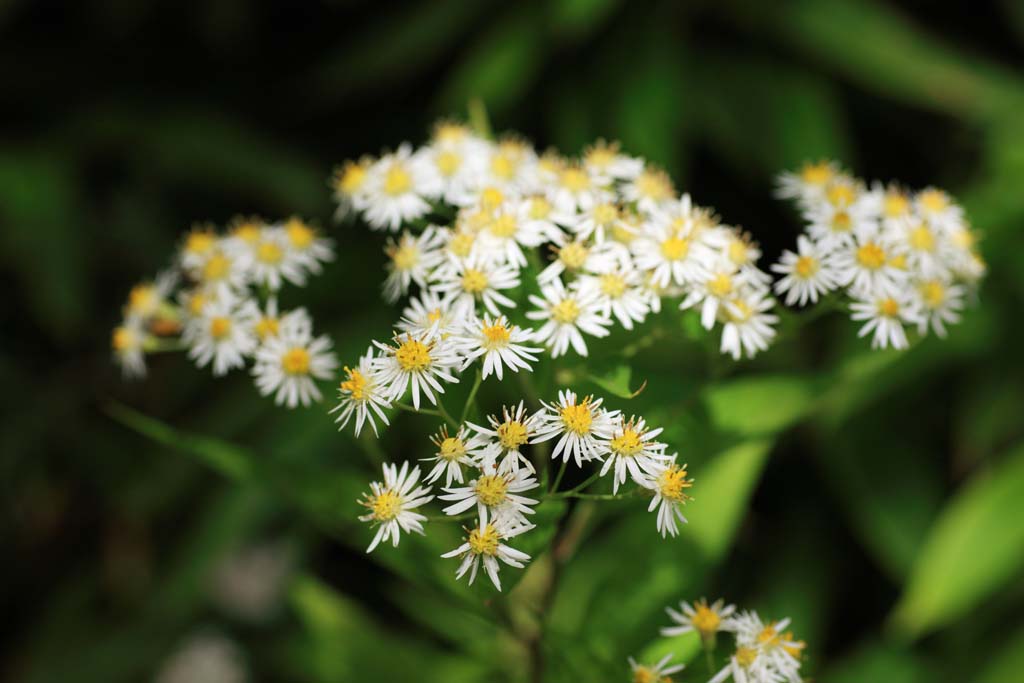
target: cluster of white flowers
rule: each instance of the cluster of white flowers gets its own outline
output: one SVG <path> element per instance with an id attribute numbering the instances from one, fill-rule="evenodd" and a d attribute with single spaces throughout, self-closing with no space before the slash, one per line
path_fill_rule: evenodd
<path id="1" fill-rule="evenodd" d="M 735 641 L 724 667 L 711 678 L 709 683 L 721 683 L 731 678 L 736 683 L 801 683 L 800 672 L 805 643 L 794 639 L 793 633 L 786 630 L 791 622 L 788 618 L 765 623 L 755 611 L 737 612 L 735 605 L 726 605 L 722 599 L 709 604 L 704 598 L 693 603 L 682 602 L 678 611 L 670 607 L 665 609 L 674 625 L 661 629 L 661 635 L 668 637 L 694 632 L 699 635 L 704 649 L 713 653 L 717 646 L 717 634 L 730 633 Z M 682 670 L 682 665 L 668 666 L 673 656 L 669 654 L 653 666 L 644 666 L 629 658 L 634 681 L 646 683 L 670 683 L 669 674 Z"/>
<path id="2" fill-rule="evenodd" d="M 226 234 L 219 234 L 210 226 L 195 227 L 183 240 L 173 268 L 160 276 L 131 290 L 121 325 L 113 333 L 112 345 L 117 359 L 127 376 L 145 375 L 145 353 L 184 347 L 199 367 L 211 366 L 215 377 L 244 366 L 251 361 L 256 386 L 263 395 L 274 394 L 276 402 L 292 408 L 322 398 L 316 382 L 334 378 L 337 365 L 327 336 L 314 336 L 312 321 L 305 309 L 278 311 L 277 293 L 285 282 L 302 287 L 309 275 L 320 273 L 323 263 L 333 259 L 333 246 L 312 227 L 296 218 L 272 225 L 255 218 L 235 219 Z"/>
<path id="3" fill-rule="evenodd" d="M 967 297 L 974 292 L 986 269 L 976 248 L 977 236 L 966 221 L 963 210 L 946 192 L 932 187 L 913 193 L 894 184 L 864 183 L 828 161 L 805 165 L 799 172 L 780 175 L 778 196 L 796 200 L 806 223 L 805 233 L 799 237 L 796 252 L 787 251 L 771 269 L 783 276 L 774 286 L 787 305 L 816 303 L 821 296 L 842 288 L 851 300 L 852 320 L 865 322 L 858 335 L 872 335 L 872 348 L 907 348 L 907 326 L 924 336 L 930 329 L 943 338 L 947 325 L 958 322 Z"/>
<path id="4" fill-rule="evenodd" d="M 361 503 L 369 511 L 359 519 L 379 526 L 368 552 L 387 539 L 397 546 L 401 531 L 423 533 L 422 523 L 428 518 L 415 510 L 434 498 L 429 486 L 444 477 L 443 494 L 437 497 L 449 504 L 442 511 L 447 515 L 475 514 L 476 519 L 463 544 L 443 557 L 461 557 L 457 578 L 469 571 L 472 584 L 480 564 L 499 590 L 498 561 L 520 568 L 530 557 L 504 543 L 535 527 L 529 520 L 539 500 L 524 495 L 539 487 L 533 462 L 523 452 L 524 446 L 557 440 L 551 452 L 551 461 L 562 461 L 562 470 L 571 459 L 579 466 L 591 461 L 603 463 L 595 478 L 611 473 L 614 496 L 629 477 L 641 493 L 651 497 L 649 511 L 657 511 L 656 527 L 662 536 L 678 534 L 678 521 L 686 522 L 680 509 L 690 499 L 687 490 L 693 485 L 685 465 L 677 464 L 677 454 L 667 454 L 667 445 L 654 440 L 663 430 L 647 428 L 644 418 L 626 418 L 619 412 L 602 408 L 602 399 L 579 397 L 571 391 L 560 391 L 557 400 L 530 414 L 523 404 L 503 408 L 502 414 L 488 416 L 486 425 L 467 423 L 450 432 L 446 426 L 430 439 L 436 450 L 425 462 L 434 463 L 419 487 L 420 467 L 384 465 L 384 482 L 373 482 Z M 548 495 L 559 497 L 556 481 Z"/>
<path id="5" fill-rule="evenodd" d="M 737 358 L 766 349 L 775 334 L 769 276 L 755 266 L 761 251 L 745 232 L 721 223 L 711 210 L 695 206 L 686 194 L 679 197 L 666 173 L 622 152 L 617 145 L 598 141 L 575 160 L 550 152 L 539 156 L 528 143 L 511 136 L 496 142 L 478 136 L 462 124 L 439 123 L 430 142 L 417 150 L 404 143 L 396 152 L 348 163 L 338 170 L 334 183 L 339 215 L 355 212 L 373 229 L 394 232 L 385 249 L 388 258 L 384 297 L 393 302 L 417 289 L 407 326 L 422 334 L 440 319 L 440 327 L 480 328 L 480 316 L 502 317 L 520 305 L 530 305 L 524 317 L 537 322 L 537 330 L 520 330 L 519 342 L 543 344 L 554 358 L 572 349 L 582 357 L 588 354 L 586 337 L 605 337 L 615 323 L 630 331 L 667 299 L 678 300 L 680 308 L 699 308 L 704 328 L 722 327 L 721 351 Z M 477 340 L 486 350 L 501 349 L 517 342 L 506 332 Z"/>

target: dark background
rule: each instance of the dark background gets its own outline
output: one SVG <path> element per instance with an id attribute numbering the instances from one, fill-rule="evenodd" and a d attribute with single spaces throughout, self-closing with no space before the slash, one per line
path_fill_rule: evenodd
<path id="1" fill-rule="evenodd" d="M 692 588 L 800 615 L 812 655 L 808 666 L 821 680 L 966 681 L 1021 642 L 1022 573 L 1016 564 L 994 590 L 938 633 L 913 643 L 890 637 L 885 625 L 927 530 L 962 482 L 999 465 L 1024 433 L 1024 366 L 1019 358 L 1024 271 L 1021 231 L 1024 204 L 1024 4 L 823 1 L 654 3 L 581 0 L 510 3 L 439 0 L 435 2 L 8 2 L 0 2 L 0 284 L 2 288 L 0 474 L 3 484 L 0 673 L 17 681 L 146 679 L 188 633 L 213 625 L 241 643 L 255 680 L 354 680 L 356 674 L 394 675 L 394 661 L 325 641 L 294 584 L 278 614 L 252 625 L 213 607 L 205 577 L 225 552 L 262 539 L 288 539 L 301 573 L 372 622 L 374 641 L 423 657 L 418 676 L 435 666 L 452 680 L 469 680 L 482 671 L 449 664 L 473 658 L 403 609 L 398 575 L 363 558 L 364 539 L 334 543 L 267 491 L 234 486 L 206 467 L 130 432 L 108 415 L 113 400 L 186 428 L 310 463 L 350 461 L 355 441 L 335 434 L 321 407 L 289 414 L 260 399 L 244 374 L 216 382 L 179 356 L 156 357 L 145 382 L 124 383 L 109 357 L 109 336 L 129 287 L 165 266 L 181 234 L 196 220 L 223 224 L 235 214 L 301 215 L 321 224 L 339 244 L 340 260 L 286 305 L 306 304 L 349 363 L 395 316 L 379 300 L 381 238 L 354 224 L 334 225 L 328 180 L 334 164 L 407 141 L 421 143 L 437 117 L 461 117 L 471 96 L 484 99 L 494 125 L 571 154 L 601 136 L 664 166 L 682 189 L 756 235 L 769 262 L 794 241 L 800 225 L 791 208 L 771 198 L 773 175 L 808 159 L 834 157 L 863 177 L 945 187 L 960 198 L 981 234 L 991 270 L 975 309 L 944 344 L 932 339 L 893 362 L 856 405 L 788 430 L 780 437 L 734 546 L 717 572 Z M 858 349 L 850 321 L 828 317 L 757 367 L 819 369 Z M 619 635 L 645 644 L 664 618 L 652 612 L 644 632 Z M 339 496 L 339 515 L 350 518 L 356 507 Z M 625 665 L 599 675 L 626 680 Z"/>

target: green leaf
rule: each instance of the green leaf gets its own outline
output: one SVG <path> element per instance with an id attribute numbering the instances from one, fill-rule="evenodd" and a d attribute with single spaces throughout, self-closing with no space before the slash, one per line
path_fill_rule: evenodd
<path id="1" fill-rule="evenodd" d="M 805 416 L 813 407 L 816 395 L 814 382 L 805 377 L 789 375 L 749 377 L 710 387 L 703 395 L 703 400 L 713 424 L 720 430 L 748 436 L 755 436 L 775 433 L 790 426 Z"/>
<path id="2" fill-rule="evenodd" d="M 977 606 L 1024 568 L 1024 525 L 1017 523 L 1024 494 L 1024 447 L 1018 447 L 997 467 L 988 473 L 979 475 L 965 485 L 947 505 L 924 542 L 904 594 L 891 616 L 891 624 L 902 636 L 917 637 L 949 623 Z"/>
<path id="3" fill-rule="evenodd" d="M 853 654 L 834 665 L 821 677 L 822 683 L 863 683 L 867 681 L 883 681 L 887 683 L 925 683 L 936 680 L 934 673 L 917 657 L 886 644 L 878 643 L 870 643 L 861 647 Z"/>
<path id="4" fill-rule="evenodd" d="M 1019 679 L 1021 673 L 1024 669 L 1024 629 L 1018 629 L 1002 646 L 994 656 L 985 659 L 978 676 L 974 679 L 974 683 L 1002 683 Z"/>
<path id="5" fill-rule="evenodd" d="M 721 559 L 731 545 L 747 507 L 749 499 L 762 473 L 772 442 L 766 439 L 743 442 L 719 454 L 701 471 L 694 474 L 693 499 L 687 506 L 685 512 L 690 523 L 682 526 L 681 535 L 692 539 L 708 559 L 713 562 Z"/>
<path id="6" fill-rule="evenodd" d="M 603 24 L 620 3 L 620 0 L 558 0 L 550 5 L 551 13 L 550 20 L 552 28 L 557 32 L 578 41 L 593 32 Z"/>
<path id="7" fill-rule="evenodd" d="M 588 375 L 587 379 L 600 387 L 611 395 L 627 400 L 634 398 L 644 390 L 647 384 L 645 379 L 636 390 L 630 388 L 632 369 L 626 365 L 620 365 L 603 374 L 599 375 Z"/>

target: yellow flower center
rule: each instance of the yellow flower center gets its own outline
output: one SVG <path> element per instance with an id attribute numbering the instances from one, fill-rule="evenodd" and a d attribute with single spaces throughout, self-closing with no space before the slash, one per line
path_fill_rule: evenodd
<path id="1" fill-rule="evenodd" d="M 832 221 L 832 228 L 834 232 L 848 232 L 852 227 L 852 218 L 848 212 L 841 210 L 834 213 Z"/>
<path id="2" fill-rule="evenodd" d="M 969 249 L 973 247 L 976 241 L 974 233 L 967 229 L 958 229 L 952 233 L 951 237 L 954 244 L 961 249 Z"/>
<path id="3" fill-rule="evenodd" d="M 626 427 L 620 435 L 613 437 L 610 443 L 610 447 L 612 451 L 621 456 L 632 457 L 641 452 L 644 446 L 641 436 L 636 430 L 630 427 Z"/>
<path id="4" fill-rule="evenodd" d="M 336 181 L 336 188 L 345 194 L 352 194 L 357 191 L 364 185 L 367 174 L 367 169 L 366 165 L 350 161 L 346 161 L 344 166 Z"/>
<path id="5" fill-rule="evenodd" d="M 583 266 L 590 251 L 581 242 L 572 242 L 561 248 L 558 253 L 559 259 L 569 270 L 577 270 Z"/>
<path id="6" fill-rule="evenodd" d="M 375 520 L 382 522 L 390 521 L 396 517 L 401 512 L 402 504 L 402 497 L 389 489 L 376 496 L 371 499 L 369 506 Z"/>
<path id="7" fill-rule="evenodd" d="M 551 309 L 551 315 L 552 319 L 561 324 L 573 324 L 581 313 L 578 305 L 574 299 L 567 298 L 552 306 Z"/>
<path id="8" fill-rule="evenodd" d="M 392 248 L 390 256 L 396 270 L 403 271 L 412 269 L 418 263 L 420 254 L 417 247 L 412 243 L 406 243 L 396 248 Z"/>
<path id="9" fill-rule="evenodd" d="M 514 176 L 517 165 L 516 161 L 508 155 L 503 153 L 497 153 L 491 160 L 491 170 L 494 175 L 505 180 L 509 180 Z"/>
<path id="10" fill-rule="evenodd" d="M 936 280 L 933 280 L 922 283 L 919 287 L 923 301 L 928 308 L 938 308 L 945 301 L 945 288 L 941 282 Z"/>
<path id="11" fill-rule="evenodd" d="M 923 191 L 919 196 L 920 203 L 927 211 L 935 213 L 943 211 L 949 206 L 949 201 L 948 197 L 943 191 L 934 189 Z"/>
<path id="12" fill-rule="evenodd" d="M 256 256 L 259 261 L 266 264 L 272 265 L 280 263 L 284 257 L 284 252 L 278 244 L 271 242 L 261 242 L 256 249 Z"/>
<path id="13" fill-rule="evenodd" d="M 488 211 L 492 211 L 498 208 L 504 203 L 505 199 L 502 191 L 494 187 L 487 187 L 481 192 L 480 199 L 480 207 Z"/>
<path id="14" fill-rule="evenodd" d="M 599 280 L 601 292 L 611 298 L 616 299 L 620 298 L 625 292 L 627 288 L 627 284 L 624 278 L 620 275 L 614 273 L 611 273 L 600 276 Z"/>
<path id="15" fill-rule="evenodd" d="M 214 245 L 216 237 L 212 231 L 202 230 L 195 230 L 188 235 L 186 239 L 185 250 L 190 253 L 195 254 L 203 254 L 210 250 Z"/>
<path id="16" fill-rule="evenodd" d="M 252 221 L 245 221 L 235 226 L 232 232 L 233 236 L 249 244 L 255 243 L 260 238 L 260 225 Z"/>
<path id="17" fill-rule="evenodd" d="M 719 273 L 708 281 L 707 286 L 710 293 L 719 298 L 724 298 L 731 294 L 733 290 L 733 282 L 730 275 L 723 273 Z"/>
<path id="18" fill-rule="evenodd" d="M 497 475 L 484 475 L 479 478 L 474 486 L 474 490 L 480 502 L 489 507 L 493 507 L 498 505 L 506 499 L 508 484 L 504 477 Z"/>
<path id="19" fill-rule="evenodd" d="M 619 211 L 616 206 L 607 203 L 603 203 L 594 208 L 592 216 L 596 223 L 603 226 L 607 226 L 616 221 L 619 217 Z"/>
<path id="20" fill-rule="evenodd" d="M 394 163 L 387 171 L 384 178 L 383 191 L 388 195 L 394 197 L 407 193 L 412 188 L 412 177 L 402 164 Z"/>
<path id="21" fill-rule="evenodd" d="M 494 525 L 488 524 L 482 531 L 478 528 L 471 530 L 467 540 L 472 553 L 478 555 L 487 555 L 492 556 L 497 555 L 500 541 L 500 536 Z"/>
<path id="22" fill-rule="evenodd" d="M 749 305 L 742 299 L 737 298 L 731 301 L 732 307 L 726 307 L 726 312 L 730 320 L 734 322 L 741 323 L 745 322 L 751 318 L 753 311 Z"/>
<path id="23" fill-rule="evenodd" d="M 891 298 L 887 298 L 879 301 L 878 304 L 878 310 L 881 315 L 888 317 L 894 317 L 898 315 L 899 311 L 899 306 L 898 302 Z"/>
<path id="24" fill-rule="evenodd" d="M 832 167 L 826 162 L 823 161 L 818 163 L 812 163 L 804 164 L 800 172 L 801 180 L 805 183 L 816 186 L 823 186 L 832 179 L 833 175 Z"/>
<path id="25" fill-rule="evenodd" d="M 838 183 L 829 187 L 826 193 L 827 200 L 834 206 L 849 206 L 856 198 L 856 191 L 852 185 L 845 183 Z"/>
<path id="26" fill-rule="evenodd" d="M 744 265 L 749 261 L 750 257 L 747 243 L 741 239 L 733 239 L 728 246 L 728 256 L 731 261 L 738 265 Z"/>
<path id="27" fill-rule="evenodd" d="M 886 217 L 891 218 L 897 218 L 906 214 L 909 209 L 909 199 L 901 192 L 887 192 L 883 202 L 883 212 Z"/>
<path id="28" fill-rule="evenodd" d="M 267 316 L 265 317 L 261 317 L 255 326 L 255 330 L 258 336 L 261 340 L 277 335 L 279 328 L 279 322 L 277 318 Z"/>
<path id="29" fill-rule="evenodd" d="M 920 224 L 910 232 L 909 239 L 910 244 L 915 250 L 929 252 L 933 251 L 935 247 L 935 237 L 932 231 L 927 228 L 924 224 Z"/>
<path id="30" fill-rule="evenodd" d="M 129 308 L 134 313 L 142 315 L 149 315 L 156 307 L 158 303 L 158 298 L 155 288 L 151 285 L 139 285 L 132 288 L 129 294 Z"/>
<path id="31" fill-rule="evenodd" d="M 350 395 L 352 399 L 359 400 L 364 399 L 366 395 L 367 383 L 366 378 L 362 375 L 358 369 L 352 369 L 346 366 L 344 369 L 347 374 L 347 378 L 340 383 L 340 390 Z"/>
<path id="32" fill-rule="evenodd" d="M 462 440 L 458 437 L 449 436 L 441 441 L 438 453 L 439 457 L 446 460 L 456 460 L 466 454 L 466 447 Z"/>
<path id="33" fill-rule="evenodd" d="M 496 237 L 505 238 L 509 238 L 516 234 L 518 227 L 517 221 L 514 216 L 508 214 L 504 214 L 495 218 L 490 224 L 488 228 L 489 232 Z"/>
<path id="34" fill-rule="evenodd" d="M 418 372 L 428 367 L 432 361 L 430 354 L 430 346 L 412 338 L 409 338 L 395 350 L 395 357 L 400 367 L 407 372 Z"/>
<path id="35" fill-rule="evenodd" d="M 281 360 L 282 369 L 287 373 L 291 375 L 304 375 L 309 373 L 310 357 L 309 353 L 305 348 L 299 347 L 294 347 L 286 351 Z"/>
<path id="36" fill-rule="evenodd" d="M 515 420 L 508 420 L 497 427 L 496 431 L 500 444 L 506 449 L 514 450 L 528 441 L 528 434 L 525 425 Z"/>
<path id="37" fill-rule="evenodd" d="M 572 192 L 579 192 L 590 188 L 590 180 L 588 176 L 582 169 L 575 167 L 571 167 L 562 171 L 559 180 L 560 185 Z"/>
<path id="38" fill-rule="evenodd" d="M 683 237 L 673 236 L 662 242 L 661 247 L 662 254 L 666 259 L 675 261 L 685 258 L 689 250 L 689 241 Z"/>
<path id="39" fill-rule="evenodd" d="M 188 305 L 189 310 L 192 315 L 196 316 L 200 316 L 207 302 L 207 297 L 200 293 L 195 293 L 189 298 Z"/>
<path id="40" fill-rule="evenodd" d="M 695 613 L 691 619 L 691 623 L 695 629 L 705 636 L 716 633 L 721 623 L 721 619 L 717 612 L 712 609 L 704 602 L 700 602 L 695 605 Z"/>
<path id="41" fill-rule="evenodd" d="M 656 672 L 647 666 L 638 666 L 633 673 L 633 683 L 658 683 L 658 676 Z"/>
<path id="42" fill-rule="evenodd" d="M 856 255 L 857 261 L 864 267 L 871 270 L 875 270 L 880 268 L 886 263 L 886 253 L 883 248 L 874 243 L 868 243 L 858 248 Z"/>
<path id="43" fill-rule="evenodd" d="M 111 343 L 113 350 L 123 352 L 131 349 L 137 346 L 137 339 L 135 333 L 131 330 L 125 327 L 118 327 L 113 331 Z"/>
<path id="44" fill-rule="evenodd" d="M 762 630 L 757 637 L 758 642 L 766 648 L 770 648 L 777 647 L 780 641 L 779 635 L 773 625 L 767 625 Z"/>
<path id="45" fill-rule="evenodd" d="M 222 254 L 218 253 L 209 258 L 204 267 L 203 272 L 203 278 L 208 281 L 215 281 L 223 279 L 228 273 L 231 266 L 231 262 L 227 257 Z"/>
<path id="46" fill-rule="evenodd" d="M 798 257 L 794 266 L 794 272 L 801 278 L 808 279 L 815 275 L 819 269 L 818 261 L 813 257 L 807 255 Z"/>
<path id="47" fill-rule="evenodd" d="M 285 226 L 286 233 L 292 246 L 300 250 L 308 248 L 313 242 L 316 235 L 315 231 L 302 221 L 296 218 L 289 219 Z"/>
<path id="48" fill-rule="evenodd" d="M 592 425 L 593 417 L 590 406 L 589 399 L 585 399 L 581 404 L 572 404 L 562 407 L 560 411 L 561 418 L 567 430 L 580 435 L 584 435 L 589 433 Z"/>
<path id="49" fill-rule="evenodd" d="M 485 273 L 477 269 L 470 268 L 466 268 L 462 277 L 461 281 L 464 291 L 474 294 L 482 293 L 488 287 L 488 279 Z"/>
<path id="50" fill-rule="evenodd" d="M 551 204 L 543 197 L 535 197 L 530 202 L 529 213 L 530 219 L 538 220 L 547 218 L 550 214 L 552 210 Z"/>
<path id="51" fill-rule="evenodd" d="M 475 240 L 475 236 L 467 232 L 459 232 L 454 235 L 449 242 L 448 247 L 451 252 L 455 255 L 462 258 L 467 257 L 470 253 Z"/>
<path id="52" fill-rule="evenodd" d="M 684 466 L 680 466 L 676 464 L 672 464 L 660 475 L 657 483 L 659 491 L 664 498 L 674 502 L 680 502 L 685 501 L 689 496 L 684 491 L 692 486 L 692 480 L 687 479 L 687 471 Z"/>
<path id="53" fill-rule="evenodd" d="M 483 327 L 482 331 L 485 341 L 485 347 L 489 349 L 506 346 L 510 340 L 510 331 L 504 322 L 500 320 L 492 325 Z"/>
<path id="54" fill-rule="evenodd" d="M 658 201 L 666 200 L 672 197 L 674 190 L 670 180 L 664 172 L 655 170 L 648 170 L 641 173 L 635 180 L 634 185 L 639 195 L 644 198 L 649 198 Z"/>
<path id="55" fill-rule="evenodd" d="M 750 668 L 754 663 L 758 656 L 758 652 L 756 648 L 741 646 L 736 649 L 735 657 L 738 664 L 742 667 L 746 669 Z"/>
<path id="56" fill-rule="evenodd" d="M 460 167 L 462 160 L 460 155 L 452 151 L 444 151 L 439 153 L 436 159 L 436 165 L 441 174 L 447 177 L 454 175 Z"/>
<path id="57" fill-rule="evenodd" d="M 210 326 L 209 328 L 211 337 L 216 340 L 221 340 L 228 336 L 231 331 L 232 325 L 230 318 L 224 317 L 214 317 L 210 322 Z"/>
<path id="58" fill-rule="evenodd" d="M 461 141 L 469 135 L 469 131 L 465 125 L 448 121 L 439 123 L 435 128 L 434 133 L 435 141 L 452 143 Z"/>

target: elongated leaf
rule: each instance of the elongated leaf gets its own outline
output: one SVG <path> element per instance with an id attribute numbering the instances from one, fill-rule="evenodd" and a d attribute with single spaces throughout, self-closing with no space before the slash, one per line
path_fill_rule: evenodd
<path id="1" fill-rule="evenodd" d="M 894 628 L 904 636 L 917 637 L 946 624 L 971 610 L 1024 568 L 1024 525 L 1019 524 L 1020 503 L 1024 498 L 1024 447 L 1019 447 L 991 472 L 977 477 L 963 488 L 947 506 L 932 529 L 917 560 L 904 594 L 890 619 Z"/>
<path id="2" fill-rule="evenodd" d="M 788 375 L 746 378 L 711 387 L 703 394 L 703 399 L 714 425 L 724 432 L 733 432 L 747 436 L 754 436 L 775 433 L 790 426 L 806 415 L 813 406 L 815 397 L 815 383 L 808 378 Z"/>
<path id="3" fill-rule="evenodd" d="M 621 399 L 632 399 L 642 392 L 646 386 L 646 379 L 635 389 L 630 389 L 632 371 L 629 365 L 620 365 L 601 375 L 588 375 L 589 380 L 603 389 L 608 393 Z"/>

